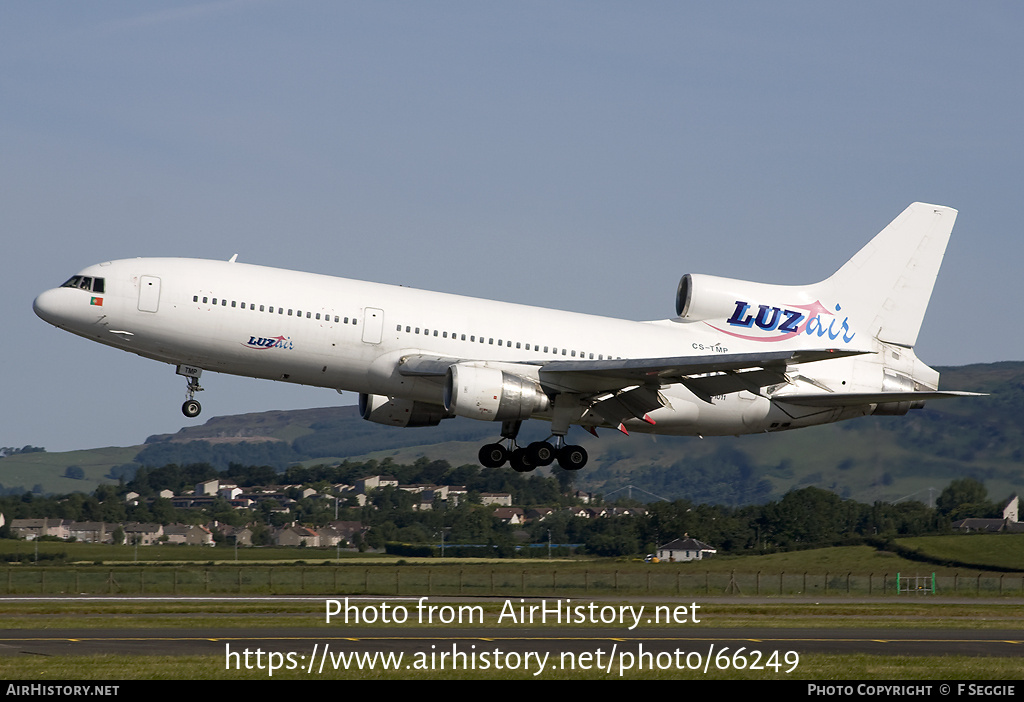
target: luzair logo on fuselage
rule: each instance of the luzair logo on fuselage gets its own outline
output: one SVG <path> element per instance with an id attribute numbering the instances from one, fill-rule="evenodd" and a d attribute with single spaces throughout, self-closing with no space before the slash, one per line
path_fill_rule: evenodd
<path id="1" fill-rule="evenodd" d="M 836 304 L 832 313 L 819 301 L 806 305 L 788 305 L 784 307 L 756 304 L 737 299 L 732 315 L 726 320 L 726 324 L 735 330 L 721 328 L 709 323 L 712 328 L 738 338 L 754 341 L 775 342 L 793 338 L 801 334 L 819 337 L 827 336 L 834 341 L 840 338 L 848 344 L 857 335 L 851 331 L 848 317 L 844 316 L 841 320 L 837 313 L 841 312 L 841 306 Z M 751 333 L 741 333 L 737 329 L 749 329 Z"/>
<path id="2" fill-rule="evenodd" d="M 289 350 L 293 349 L 293 345 L 289 337 L 280 336 L 276 337 L 262 337 L 250 336 L 249 340 L 242 345 L 249 348 L 261 350 L 270 349 L 280 349 Z"/>

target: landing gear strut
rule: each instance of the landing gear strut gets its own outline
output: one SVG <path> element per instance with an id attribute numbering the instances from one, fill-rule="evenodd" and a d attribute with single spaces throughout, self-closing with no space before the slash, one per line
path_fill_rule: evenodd
<path id="1" fill-rule="evenodd" d="M 204 390 L 200 386 L 198 380 L 203 370 L 189 366 L 179 365 L 177 368 L 177 374 L 185 376 L 187 379 L 186 401 L 182 404 L 182 413 L 189 418 L 193 418 L 199 415 L 201 411 L 201 404 L 194 397 L 195 393 Z"/>

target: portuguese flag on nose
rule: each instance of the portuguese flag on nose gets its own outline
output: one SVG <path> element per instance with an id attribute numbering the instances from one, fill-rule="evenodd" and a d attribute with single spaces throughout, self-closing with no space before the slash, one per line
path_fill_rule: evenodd
<path id="1" fill-rule="evenodd" d="M 91 305 L 99 306 L 103 306 L 103 298 L 99 297 L 91 297 Z"/>

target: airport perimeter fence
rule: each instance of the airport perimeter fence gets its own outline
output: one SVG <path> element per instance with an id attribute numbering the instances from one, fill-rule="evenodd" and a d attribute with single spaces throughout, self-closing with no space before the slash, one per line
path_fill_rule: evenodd
<path id="1" fill-rule="evenodd" d="M 770 573 L 749 573 L 645 569 L 530 569 L 475 567 L 369 566 L 216 566 L 148 566 L 8 567 L 0 580 L 0 590 L 9 595 L 320 595 L 568 597 L 631 596 L 891 596 L 908 597 L 937 595 L 982 596 L 1024 596 L 1024 574 L 954 575 L 933 577 L 926 573 Z M 907 589 L 908 574 L 920 586 Z"/>

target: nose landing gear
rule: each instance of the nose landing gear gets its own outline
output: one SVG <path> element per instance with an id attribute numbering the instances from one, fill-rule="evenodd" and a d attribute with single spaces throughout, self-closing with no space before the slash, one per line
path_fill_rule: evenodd
<path id="1" fill-rule="evenodd" d="M 201 411 L 201 404 L 194 397 L 195 393 L 204 390 L 200 386 L 198 380 L 203 370 L 191 366 L 179 365 L 176 370 L 177 374 L 185 376 L 187 379 L 186 401 L 182 404 L 182 413 L 189 418 L 193 418 L 199 415 Z"/>

